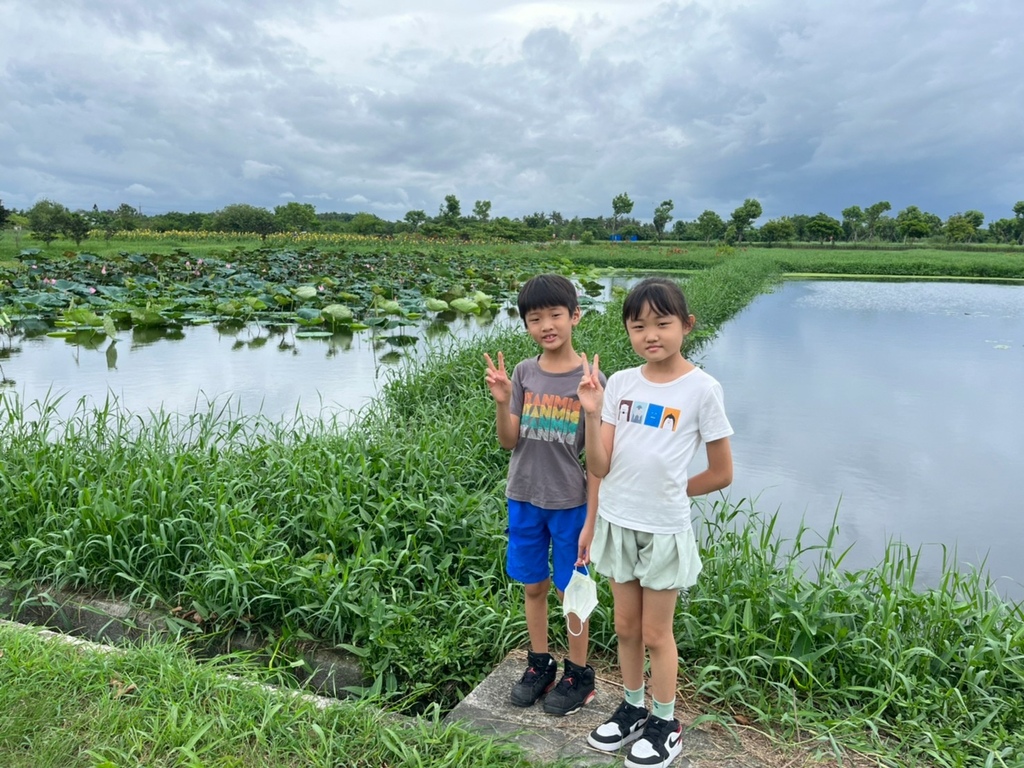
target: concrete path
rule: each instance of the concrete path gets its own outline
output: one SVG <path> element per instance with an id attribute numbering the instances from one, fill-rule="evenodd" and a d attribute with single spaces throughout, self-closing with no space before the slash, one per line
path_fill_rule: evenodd
<path id="1" fill-rule="evenodd" d="M 528 708 L 514 707 L 509 701 L 509 691 L 521 676 L 526 664 L 526 651 L 514 651 L 501 662 L 485 680 L 456 706 L 444 720 L 451 722 L 458 721 L 475 731 L 507 738 L 521 746 L 540 763 L 564 759 L 574 766 L 607 766 L 622 765 L 626 753 L 609 754 L 591 748 L 586 741 L 587 734 L 611 715 L 621 700 L 622 692 L 619 686 L 597 680 L 597 695 L 590 704 L 572 715 L 560 718 L 545 714 L 540 703 Z M 684 721 L 684 751 L 672 764 L 672 768 L 764 768 L 766 764 L 747 754 L 735 744 L 723 744 L 701 729 L 686 729 Z"/>

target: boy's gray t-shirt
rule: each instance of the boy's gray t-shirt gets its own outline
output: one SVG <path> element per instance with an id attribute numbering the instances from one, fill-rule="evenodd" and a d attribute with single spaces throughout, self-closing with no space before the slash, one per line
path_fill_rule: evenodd
<path id="1" fill-rule="evenodd" d="M 580 460 L 585 444 L 585 419 L 577 395 L 578 385 L 583 373 L 582 366 L 565 373 L 549 373 L 542 370 L 537 356 L 521 361 L 513 371 L 510 412 L 520 418 L 519 437 L 511 455 L 506 494 L 508 498 L 532 504 L 545 509 L 566 509 L 586 504 L 586 477 Z"/>

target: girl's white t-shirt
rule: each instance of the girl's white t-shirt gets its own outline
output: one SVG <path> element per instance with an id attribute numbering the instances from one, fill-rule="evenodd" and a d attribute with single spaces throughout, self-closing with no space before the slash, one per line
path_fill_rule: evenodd
<path id="1" fill-rule="evenodd" d="M 601 421 L 616 426 L 609 472 L 601 483 L 599 493 L 599 515 L 609 521 L 624 528 L 652 533 L 678 533 L 690 529 L 690 502 L 687 492 L 689 466 L 703 444 L 732 435 L 733 431 L 725 412 L 721 384 L 698 367 L 671 382 L 657 383 L 647 381 L 638 367 L 614 373 L 609 377 L 605 391 Z"/>

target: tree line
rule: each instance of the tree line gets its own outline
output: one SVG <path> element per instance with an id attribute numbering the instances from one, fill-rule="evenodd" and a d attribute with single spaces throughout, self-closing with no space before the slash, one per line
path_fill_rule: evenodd
<path id="1" fill-rule="evenodd" d="M 1024 200 L 1012 206 L 1013 218 L 1004 217 L 985 224 L 985 215 L 975 209 L 956 213 L 944 220 L 911 204 L 894 215 L 889 201 L 879 201 L 863 208 L 855 204 L 843 210 L 841 220 L 824 213 L 783 216 L 755 225 L 762 215 L 761 202 L 749 197 L 726 217 L 708 209 L 692 220 L 673 220 L 674 201 L 664 200 L 654 208 L 649 222 L 631 216 L 635 205 L 627 192 L 613 196 L 610 216 L 567 218 L 557 211 L 532 213 L 514 218 L 491 216 L 491 201 L 475 200 L 470 214 L 463 214 L 461 200 L 454 194 L 446 195 L 435 216 L 423 210 L 410 210 L 398 221 L 390 221 L 369 213 L 317 212 L 313 204 L 292 202 L 270 209 L 242 203 L 229 205 L 214 212 L 171 212 L 147 216 L 127 202 L 112 210 L 72 210 L 52 200 L 41 200 L 22 212 L 5 208 L 0 200 L 0 228 L 11 227 L 47 244 L 62 236 L 79 244 L 98 233 L 109 240 L 121 231 L 208 231 L 254 234 L 263 238 L 276 233 L 317 232 L 386 236 L 407 233 L 443 238 L 485 238 L 515 241 L 577 240 L 585 243 L 604 239 L 693 241 L 725 244 L 762 243 L 768 246 L 794 242 L 835 243 L 941 241 L 949 243 L 1024 244 Z"/>

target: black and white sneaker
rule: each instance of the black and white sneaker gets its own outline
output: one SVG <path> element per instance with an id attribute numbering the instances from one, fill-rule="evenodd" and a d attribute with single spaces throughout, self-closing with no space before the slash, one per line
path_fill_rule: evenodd
<path id="1" fill-rule="evenodd" d="M 649 716 L 647 708 L 631 705 L 624 699 L 610 719 L 593 730 L 587 738 L 588 743 L 593 747 L 602 751 L 613 752 L 641 736 L 645 725 L 648 721 Z"/>
<path id="2" fill-rule="evenodd" d="M 592 666 L 578 666 L 568 659 L 564 659 L 564 674 L 555 687 L 545 698 L 543 708 L 545 713 L 560 716 L 572 714 L 580 709 L 595 697 L 595 672 Z"/>
<path id="3" fill-rule="evenodd" d="M 510 700 L 514 706 L 525 707 L 533 705 L 540 697 L 554 686 L 557 672 L 557 664 L 548 653 L 535 653 L 531 651 L 528 654 L 528 666 L 519 682 L 514 685 L 511 691 Z"/>
<path id="4" fill-rule="evenodd" d="M 625 760 L 625 768 L 666 768 L 682 751 L 681 734 L 682 728 L 678 720 L 666 720 L 651 716 L 647 722 L 641 738 L 633 744 Z"/>

